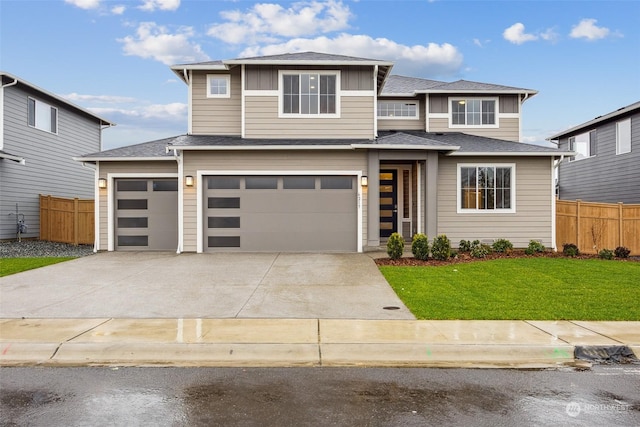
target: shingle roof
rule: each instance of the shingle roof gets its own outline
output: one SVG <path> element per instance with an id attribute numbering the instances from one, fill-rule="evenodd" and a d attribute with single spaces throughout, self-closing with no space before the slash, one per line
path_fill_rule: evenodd
<path id="1" fill-rule="evenodd" d="M 536 91 L 529 89 L 494 84 L 462 80 L 457 81 L 443 84 L 434 88 L 437 91 L 478 91 L 502 92 L 507 91 L 538 93 Z"/>
<path id="2" fill-rule="evenodd" d="M 285 54 L 238 58 L 228 61 L 264 61 L 268 62 L 277 61 L 319 61 L 342 62 L 351 62 L 355 61 L 366 62 L 388 62 L 381 60 L 357 57 L 324 53 L 307 51 L 306 52 L 286 53 Z"/>
<path id="3" fill-rule="evenodd" d="M 167 146 L 176 138 L 174 137 L 132 145 L 117 148 L 94 153 L 86 154 L 80 157 L 83 159 L 92 159 L 103 158 L 107 159 L 130 158 L 140 158 L 151 159 L 156 158 L 159 160 L 171 160 L 173 156 L 172 152 L 167 152 Z"/>
<path id="4" fill-rule="evenodd" d="M 549 140 L 554 140 L 580 132 L 596 125 L 597 124 L 616 119 L 624 115 L 629 115 L 640 110 L 640 101 L 634 103 L 618 109 L 614 111 L 598 117 L 574 127 L 563 131 L 546 139 Z"/>
<path id="5" fill-rule="evenodd" d="M 401 94 L 408 95 L 414 95 L 415 92 L 419 90 L 424 90 L 445 84 L 444 82 L 419 78 L 394 75 L 390 75 L 386 81 L 382 91 L 382 95 Z"/>

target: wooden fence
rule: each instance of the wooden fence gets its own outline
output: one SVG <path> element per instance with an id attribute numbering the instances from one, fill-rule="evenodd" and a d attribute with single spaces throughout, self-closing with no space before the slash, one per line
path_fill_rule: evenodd
<path id="1" fill-rule="evenodd" d="M 68 243 L 76 245 L 81 244 L 93 244 L 95 232 L 94 223 L 94 200 L 78 199 L 79 198 L 71 199 L 40 195 L 40 240 Z"/>
<path id="2" fill-rule="evenodd" d="M 632 255 L 640 255 L 640 204 L 626 205 L 622 203 L 612 204 L 585 202 L 580 200 L 574 201 L 568 201 L 556 200 L 556 241 L 559 251 L 564 243 L 575 243 L 581 252 L 588 253 L 596 253 L 602 249 L 614 249 L 619 246 L 624 246 L 631 250 Z"/>

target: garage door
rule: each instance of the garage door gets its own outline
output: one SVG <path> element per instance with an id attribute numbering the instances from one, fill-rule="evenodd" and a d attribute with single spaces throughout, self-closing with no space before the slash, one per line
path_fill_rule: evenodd
<path id="1" fill-rule="evenodd" d="M 209 176 L 204 181 L 205 185 L 204 246 L 207 251 L 233 250 L 252 251 L 357 251 L 357 189 L 355 176 Z"/>
<path id="2" fill-rule="evenodd" d="M 178 179 L 116 179 L 115 184 L 116 189 L 115 198 L 115 250 L 176 250 L 178 238 Z"/>

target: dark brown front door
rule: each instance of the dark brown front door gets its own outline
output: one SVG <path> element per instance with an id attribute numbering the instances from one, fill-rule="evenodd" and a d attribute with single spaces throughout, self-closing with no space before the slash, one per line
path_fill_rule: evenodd
<path id="1" fill-rule="evenodd" d="M 397 170 L 380 170 L 380 237 L 383 238 L 389 237 L 392 233 L 397 232 L 398 207 L 397 204 Z"/>

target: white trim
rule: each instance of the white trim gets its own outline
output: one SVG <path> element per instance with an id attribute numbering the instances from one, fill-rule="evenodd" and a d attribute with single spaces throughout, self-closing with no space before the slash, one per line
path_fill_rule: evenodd
<path id="1" fill-rule="evenodd" d="M 430 119 L 449 119 L 450 117 L 451 116 L 447 113 L 428 113 L 427 118 Z"/>
<path id="2" fill-rule="evenodd" d="M 429 121 L 430 115 L 430 105 L 429 107 L 430 100 L 430 96 L 429 94 L 425 94 L 425 132 L 430 132 L 430 119 Z"/>
<path id="3" fill-rule="evenodd" d="M 367 149 L 372 149 L 409 150 L 424 151 L 439 150 L 452 151 L 459 150 L 461 146 L 453 146 L 431 145 L 416 145 L 406 144 L 402 145 L 388 144 L 353 144 L 349 145 L 355 149 L 363 148 Z"/>
<path id="4" fill-rule="evenodd" d="M 456 180 L 456 206 L 458 214 L 479 214 L 483 215 L 492 214 L 512 214 L 516 213 L 516 163 L 457 163 Z M 511 167 L 511 208 L 507 209 L 461 209 L 461 193 L 460 189 L 461 181 L 461 167 L 472 167 L 476 168 L 481 167 L 489 167 L 498 168 Z"/>
<path id="5" fill-rule="evenodd" d="M 197 170 L 197 188 L 200 189 L 197 196 L 197 202 L 196 206 L 197 212 L 196 218 L 197 224 L 197 242 L 196 253 L 204 253 L 204 223 L 204 212 L 203 208 L 204 204 L 205 190 L 203 182 L 205 176 L 215 176 L 236 175 L 241 176 L 262 175 L 266 176 L 271 175 L 275 176 L 301 175 L 347 175 L 356 177 L 357 193 L 357 252 L 363 252 L 363 246 L 362 242 L 363 234 L 363 214 L 362 191 L 361 178 L 363 175 L 363 170 Z"/>
<path id="6" fill-rule="evenodd" d="M 147 179 L 160 178 L 179 178 L 178 173 L 126 173 L 116 172 L 107 174 L 107 189 L 108 193 L 107 212 L 108 251 L 115 251 L 115 180 L 122 178 L 143 178 Z"/>
<path id="7" fill-rule="evenodd" d="M 188 127 L 187 131 L 190 136 L 193 132 L 193 76 L 192 72 L 189 72 L 188 85 Z"/>
<path id="8" fill-rule="evenodd" d="M 500 113 L 497 115 L 501 118 L 513 119 L 517 119 L 520 118 L 520 114 L 516 113 Z"/>
<path id="9" fill-rule="evenodd" d="M 497 96 L 492 97 L 490 96 L 485 97 L 469 96 L 449 96 L 447 102 L 449 125 L 449 129 L 495 129 L 499 128 L 499 120 L 500 116 L 499 109 L 499 97 Z M 494 112 L 495 120 L 494 124 L 465 125 L 453 124 L 453 116 L 452 101 L 456 101 L 461 100 L 467 101 L 471 100 L 488 101 L 495 101 L 495 108 Z M 465 109 L 465 123 L 466 119 L 466 107 Z M 482 114 L 481 119 L 482 121 Z"/>
<path id="10" fill-rule="evenodd" d="M 257 65 L 292 65 L 296 66 L 305 65 L 324 65 L 335 66 L 358 65 L 365 65 L 374 66 L 378 65 L 387 66 L 393 66 L 393 62 L 373 60 L 347 60 L 341 59 L 309 60 L 287 59 L 281 59 L 277 60 L 268 58 L 262 59 L 233 59 L 221 61 L 226 65 L 244 64 Z M 187 65 L 187 67 L 192 67 L 192 65 Z"/>
<path id="11" fill-rule="evenodd" d="M 557 251 L 556 230 L 556 216 L 557 218 L 556 209 L 555 181 L 555 158 L 551 158 L 551 174 L 550 178 L 551 184 L 551 192 L 550 190 L 551 198 L 551 221 L 552 225 L 551 230 L 551 237 L 552 247 L 554 251 Z"/>
<path id="12" fill-rule="evenodd" d="M 616 155 L 622 155 L 626 154 L 631 153 L 633 148 L 632 145 L 632 124 L 631 117 L 615 122 L 615 129 L 616 151 Z M 629 136 L 628 143 L 628 151 L 621 152 L 620 147 L 620 125 L 628 123 L 628 131 L 629 129 L 628 138 Z"/>
<path id="13" fill-rule="evenodd" d="M 554 157 L 561 156 L 571 156 L 576 153 L 568 151 L 566 152 L 457 152 L 455 151 L 447 154 L 449 156 L 463 157 L 466 156 L 487 156 L 508 157 L 512 156 L 517 157 L 541 157 L 550 156 Z"/>
<path id="14" fill-rule="evenodd" d="M 221 146 L 171 146 L 170 150 L 199 151 L 227 151 L 231 150 L 236 151 L 252 151 L 259 150 L 263 151 L 274 150 L 352 150 L 356 144 L 345 145 L 259 145 L 245 146 L 241 145 Z M 372 145 L 367 145 L 365 146 L 375 148 L 378 146 Z"/>
<path id="15" fill-rule="evenodd" d="M 97 252 L 100 247 L 100 189 L 98 186 L 98 180 L 100 176 L 100 165 L 97 161 L 94 171 L 94 245 L 93 252 Z"/>
<path id="16" fill-rule="evenodd" d="M 277 90 L 243 90 L 243 93 L 245 97 L 278 97 L 279 95 L 279 91 Z"/>
<path id="17" fill-rule="evenodd" d="M 3 150 L 4 146 L 4 90 L 5 90 L 1 80 L 0 81 L 0 150 Z"/>
<path id="18" fill-rule="evenodd" d="M 421 174 L 422 170 L 420 161 L 417 162 L 417 186 L 416 190 L 417 194 L 417 233 L 422 233 L 422 224 L 423 224 L 421 204 L 422 204 L 422 178 Z M 426 172 L 426 167 L 425 170 Z"/>
<path id="19" fill-rule="evenodd" d="M 293 70 L 278 70 L 278 118 L 306 119 L 310 118 L 315 119 L 333 119 L 341 117 L 341 102 L 340 102 L 342 94 L 341 89 L 341 70 Z M 309 114 L 287 113 L 283 113 L 283 87 L 282 82 L 284 74 L 288 75 L 301 74 L 331 75 L 336 77 L 336 103 L 335 105 L 336 113 L 328 114 Z"/>
<path id="20" fill-rule="evenodd" d="M 406 104 L 404 105 L 410 104 L 415 105 L 416 109 L 416 116 L 377 116 L 378 120 L 410 120 L 415 121 L 420 119 L 420 104 L 419 100 L 413 100 L 404 102 L 395 100 L 378 100 L 378 104 L 380 103 L 395 104 Z"/>
<path id="21" fill-rule="evenodd" d="M 241 67 L 241 137 L 244 138 L 246 137 L 246 102 L 245 98 L 246 94 L 245 87 L 245 81 L 246 77 L 245 72 L 245 66 L 244 63 Z"/>
<path id="22" fill-rule="evenodd" d="M 184 162 L 183 153 L 181 152 L 177 154 L 175 158 L 177 162 L 178 172 L 178 234 L 178 240 L 177 244 L 176 253 L 178 254 L 182 253 L 184 246 L 184 176 Z"/>
<path id="23" fill-rule="evenodd" d="M 42 101 L 32 96 L 28 96 L 27 115 L 27 123 L 28 127 L 49 133 L 49 134 L 58 135 L 59 131 L 59 109 L 47 102 Z M 37 112 L 38 108 L 38 104 L 44 105 L 50 109 L 55 110 L 55 132 L 51 131 L 51 127 L 52 123 L 49 121 L 49 130 L 38 126 L 38 116 Z M 34 100 L 34 125 L 31 125 L 29 122 L 30 117 L 29 112 L 29 100 Z M 49 120 L 51 115 L 51 111 L 49 111 Z"/>
<path id="24" fill-rule="evenodd" d="M 174 157 L 73 157 L 72 159 L 75 161 L 91 162 L 106 161 L 175 161 Z"/>
<path id="25" fill-rule="evenodd" d="M 231 86 L 230 88 L 231 82 L 230 74 L 206 74 L 206 98 L 230 98 Z M 225 80 L 226 84 L 226 93 L 222 94 L 211 94 L 211 79 Z"/>
<path id="26" fill-rule="evenodd" d="M 375 96 L 375 91 L 371 90 L 344 90 L 339 93 L 343 97 L 370 97 Z"/>
<path id="27" fill-rule="evenodd" d="M 373 97 L 373 133 L 372 138 L 374 139 L 378 137 L 378 128 L 377 109 L 377 105 L 379 97 L 376 90 Z M 372 87 L 377 88 L 377 78 L 379 71 L 378 65 L 374 65 L 374 72 L 372 77 L 373 85 Z"/>

